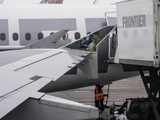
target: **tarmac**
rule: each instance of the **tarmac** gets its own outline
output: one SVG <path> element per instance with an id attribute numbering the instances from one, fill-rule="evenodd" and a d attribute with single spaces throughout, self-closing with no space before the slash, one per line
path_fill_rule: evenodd
<path id="1" fill-rule="evenodd" d="M 117 81 L 113 82 L 110 86 L 109 93 L 108 103 L 107 104 L 108 106 L 114 103 L 114 104 L 118 105 L 122 105 L 126 98 L 136 98 L 147 97 L 147 94 L 144 87 L 142 80 L 140 76 L 136 76 L 138 77 L 134 77 Z M 82 88 L 69 90 L 65 91 L 50 93 L 48 94 L 55 96 L 66 99 L 74 101 L 85 104 L 94 106 L 95 105 L 94 98 L 94 92 L 95 86 L 89 86 L 91 87 L 86 87 Z M 102 88 L 105 95 L 106 93 L 107 95 L 108 87 L 107 85 L 106 85 Z M 104 104 L 106 104 L 106 99 L 105 97 Z"/>
<path id="2" fill-rule="evenodd" d="M 107 104 L 107 106 L 113 105 L 113 103 L 118 106 L 122 105 L 126 98 L 136 98 L 147 97 L 147 94 L 144 87 L 142 80 L 140 76 L 136 76 L 138 77 L 134 77 L 117 81 L 113 82 L 110 86 L 109 92 L 109 96 Z M 91 87 L 86 87 L 82 88 L 69 90 L 65 91 L 50 93 L 50 95 L 56 96 L 62 98 L 74 101 L 84 104 L 90 105 L 93 106 L 95 105 L 94 96 L 94 92 L 95 86 L 89 86 Z M 109 113 L 109 110 L 111 109 L 106 109 L 102 114 L 103 118 L 106 118 L 103 120 L 110 120 L 111 116 Z M 105 95 L 108 91 L 108 85 L 106 85 L 102 88 Z M 107 98 L 105 98 L 104 101 L 104 105 L 106 105 L 106 102 Z"/>

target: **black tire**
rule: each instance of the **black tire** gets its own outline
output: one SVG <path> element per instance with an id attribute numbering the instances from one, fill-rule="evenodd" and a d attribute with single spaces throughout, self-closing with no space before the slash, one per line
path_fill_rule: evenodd
<path id="1" fill-rule="evenodd" d="M 104 119 L 100 117 L 96 120 L 104 120 Z"/>
<path id="2" fill-rule="evenodd" d="M 112 116 L 110 120 L 116 120 L 115 116 Z"/>

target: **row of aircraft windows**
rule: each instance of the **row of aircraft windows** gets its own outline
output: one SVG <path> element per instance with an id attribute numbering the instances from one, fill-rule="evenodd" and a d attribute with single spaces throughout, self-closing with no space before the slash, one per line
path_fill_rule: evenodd
<path id="1" fill-rule="evenodd" d="M 6 34 L 5 33 L 1 33 L 0 35 L 0 39 L 1 41 L 5 41 L 6 39 Z M 17 41 L 18 39 L 19 38 L 17 33 L 13 33 L 13 40 Z"/>
<path id="2" fill-rule="evenodd" d="M 16 41 L 20 38 L 19 37 L 18 33 L 13 33 L 12 37 L 14 41 Z M 0 35 L 0 39 L 1 41 L 5 41 L 6 39 L 6 34 L 5 33 L 1 33 Z M 25 38 L 27 41 L 31 40 L 31 34 L 30 33 L 26 33 L 25 36 Z M 37 37 L 39 41 L 40 39 L 44 38 L 44 37 L 43 33 L 39 33 L 38 32 Z M 76 41 L 77 39 L 81 38 L 81 36 L 79 32 L 77 32 L 76 31 L 75 36 Z M 69 38 L 68 35 L 69 34 L 65 34 L 63 37 L 64 40 L 67 40 Z M 55 33 L 52 33 L 54 32 L 50 33 L 50 35 Z"/>

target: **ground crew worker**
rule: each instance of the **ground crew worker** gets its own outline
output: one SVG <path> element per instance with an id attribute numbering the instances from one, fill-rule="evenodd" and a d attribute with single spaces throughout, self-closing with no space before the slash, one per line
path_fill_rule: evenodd
<path id="1" fill-rule="evenodd" d="M 95 43 L 94 40 L 94 35 L 90 35 L 88 40 L 87 40 L 84 42 L 83 43 L 81 46 L 81 48 L 86 48 L 90 45 L 89 44 L 93 42 L 94 43 Z"/>
<path id="2" fill-rule="evenodd" d="M 97 85 L 96 86 L 94 91 L 95 95 L 95 107 L 98 107 L 100 109 L 98 110 L 104 111 L 104 104 L 103 106 L 104 96 L 102 88 L 104 86 L 99 84 Z"/>

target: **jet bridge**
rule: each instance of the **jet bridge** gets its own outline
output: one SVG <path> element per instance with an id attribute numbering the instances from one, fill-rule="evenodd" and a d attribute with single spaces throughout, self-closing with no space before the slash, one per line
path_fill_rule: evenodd
<path id="1" fill-rule="evenodd" d="M 159 106 L 156 106 L 155 102 L 154 102 L 157 97 L 159 97 L 160 98 L 160 65 L 160 31 L 159 33 L 160 26 L 159 21 L 160 23 L 160 1 L 158 0 L 135 0 L 133 1 L 129 1 L 121 2 L 117 4 L 117 23 L 118 41 L 118 45 L 116 53 L 114 60 L 114 63 L 129 65 L 134 65 L 138 68 L 144 84 L 147 93 L 150 100 L 150 108 L 147 113 L 144 119 L 145 119 L 149 118 L 149 114 L 154 113 L 153 119 L 155 115 L 155 120 L 160 120 L 160 115 Z M 150 73 L 146 76 L 144 73 L 144 70 Z"/>

